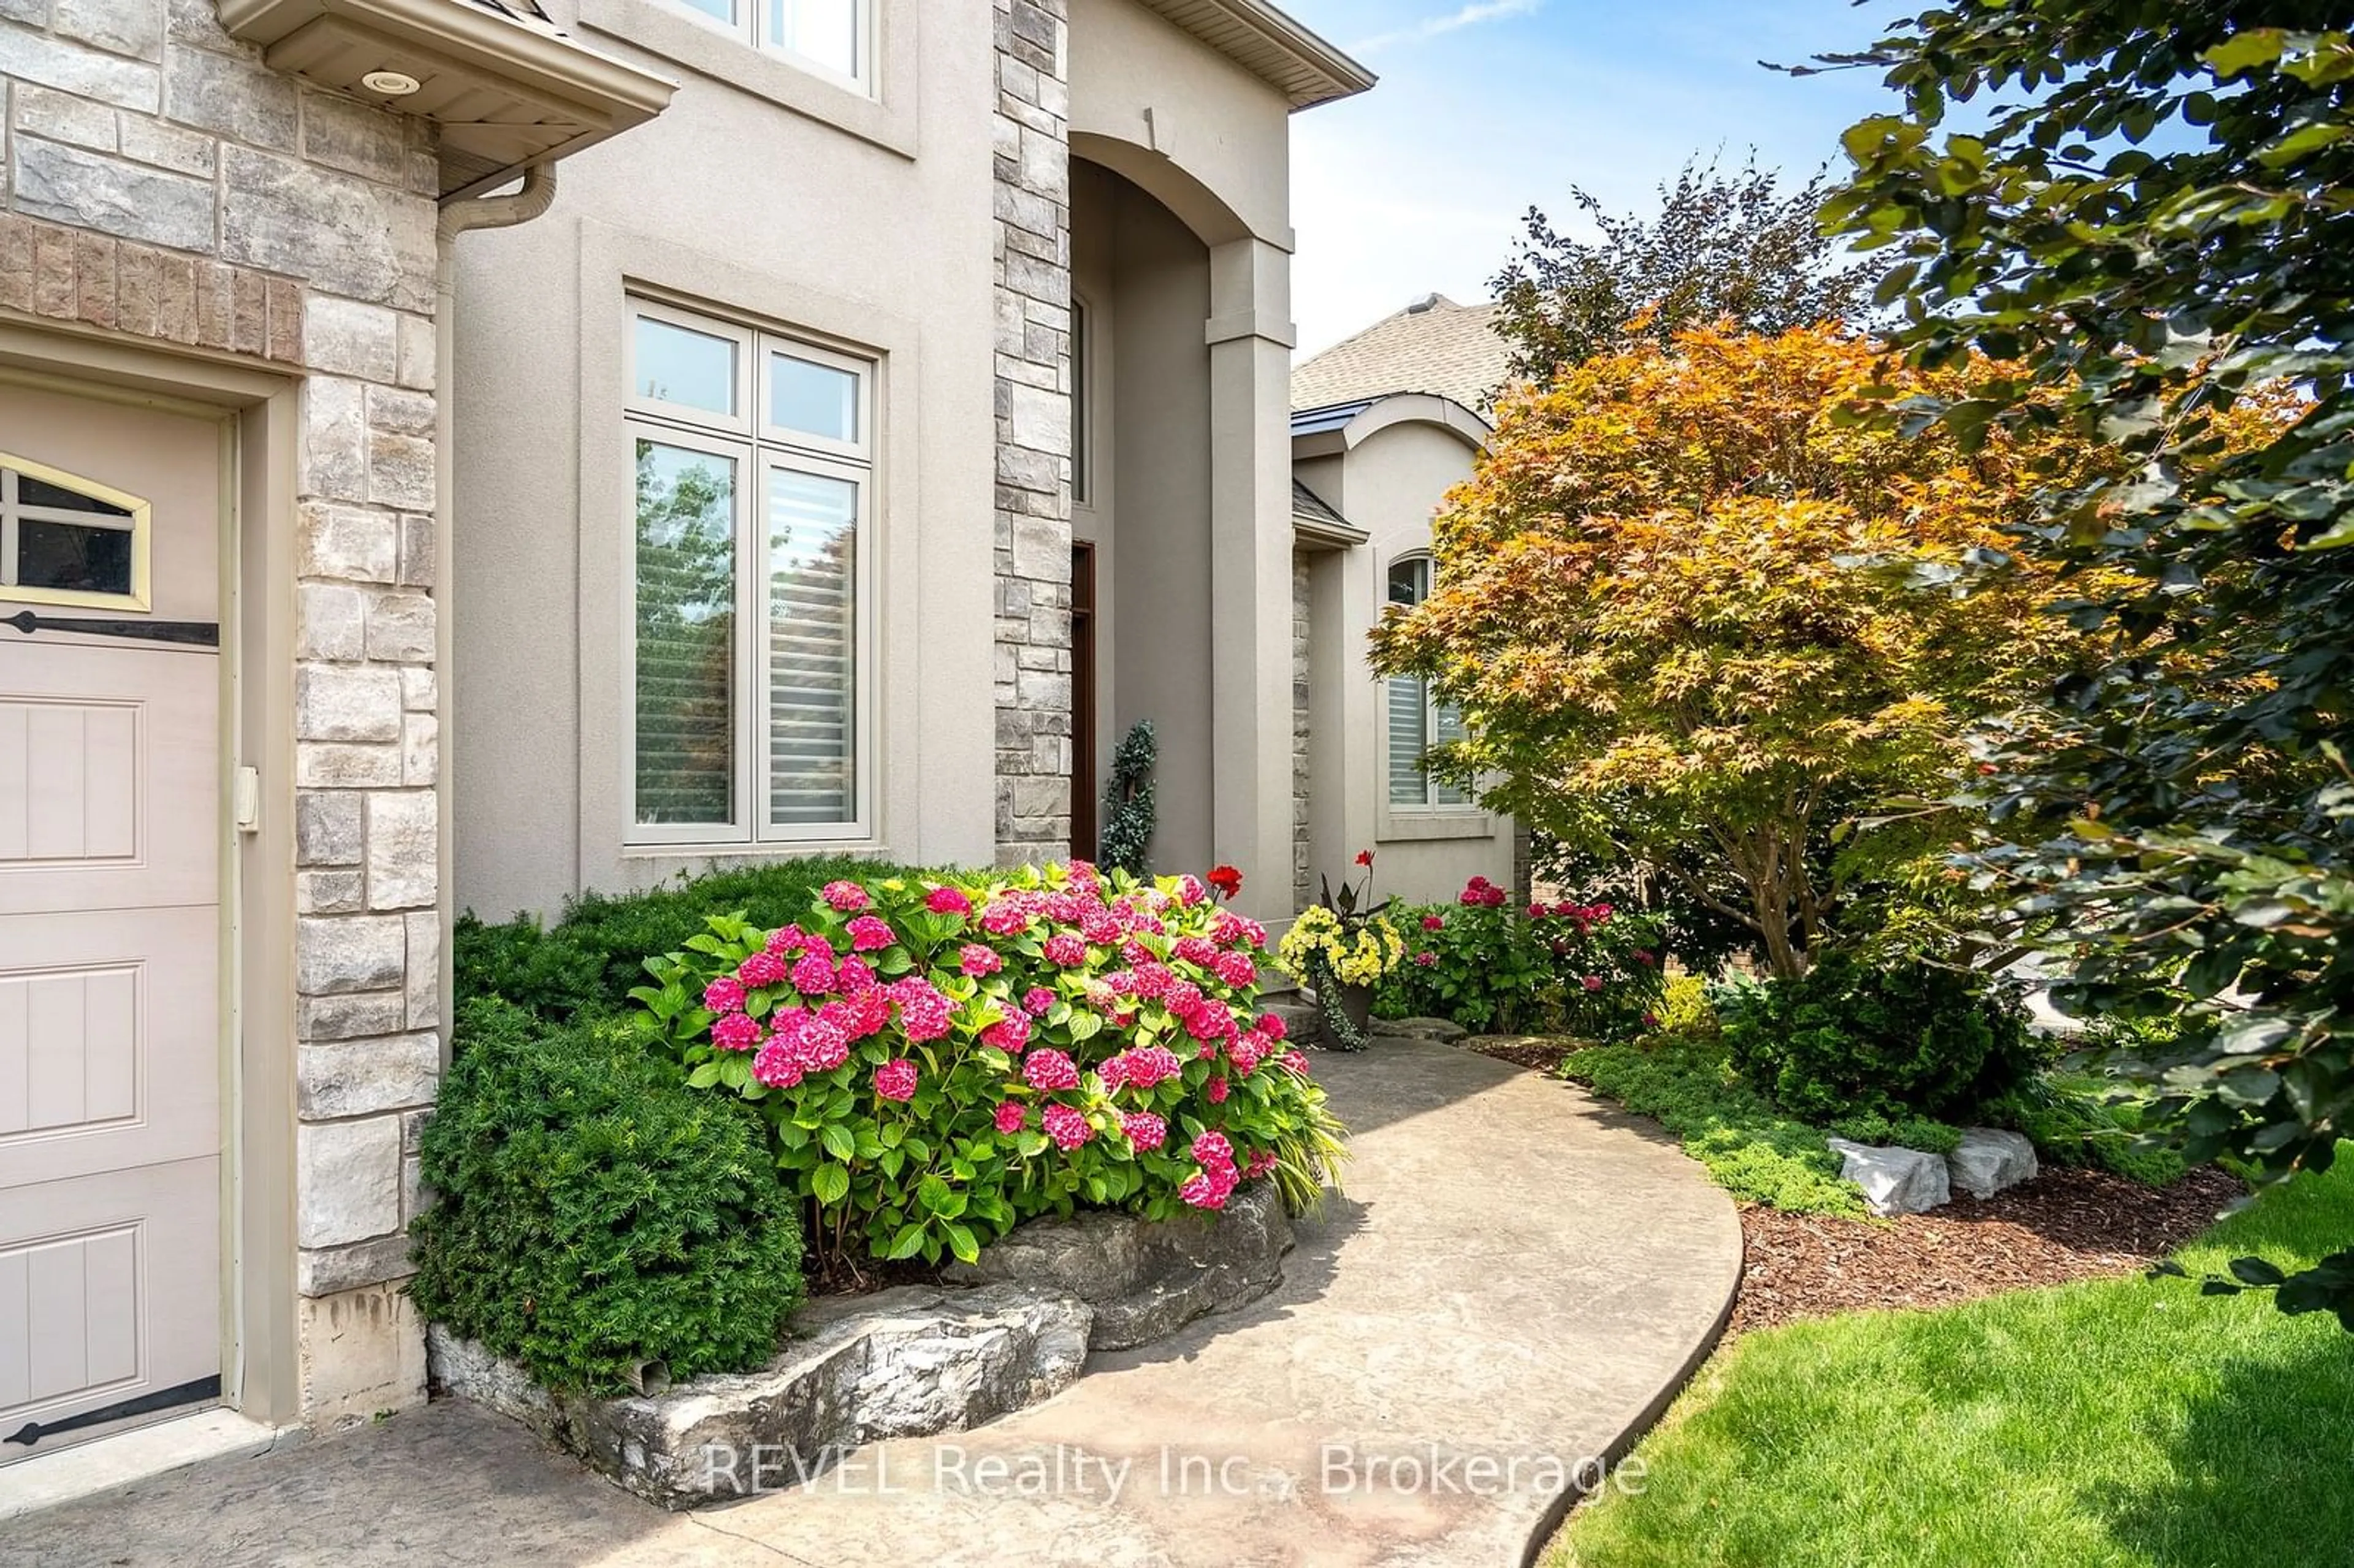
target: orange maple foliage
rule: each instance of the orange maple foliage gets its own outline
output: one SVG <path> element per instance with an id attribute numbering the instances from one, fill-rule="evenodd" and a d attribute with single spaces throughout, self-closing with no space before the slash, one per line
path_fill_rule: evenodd
<path id="1" fill-rule="evenodd" d="M 1826 325 L 1765 336 L 1712 328 L 1679 334 L 1671 349 L 1638 340 L 1505 397 L 1486 458 L 1436 521 L 1437 590 L 1412 612 L 1394 612 L 1372 638 L 1378 670 L 1424 675 L 1464 711 L 1471 737 L 1433 759 L 1441 769 L 1480 779 L 1493 801 L 1556 833 L 1591 840 L 1599 831 L 1629 853 L 1690 877 L 1692 892 L 1754 927 L 1777 971 L 1795 974 L 1831 925 L 1836 897 L 1808 853 L 1830 801 L 1935 792 L 1966 765 L 1966 727 L 2044 687 L 2084 651 L 2053 605 L 2084 589 L 2011 555 L 2014 527 L 2034 521 L 2039 493 L 2074 485 L 2112 458 L 2105 450 L 2030 420 L 1995 429 L 1967 452 L 1939 424 L 1908 436 L 1894 419 L 1859 418 L 1859 407 L 1959 397 L 2002 368 L 1978 360 L 1928 373 L 1889 364 L 1866 339 Z"/>

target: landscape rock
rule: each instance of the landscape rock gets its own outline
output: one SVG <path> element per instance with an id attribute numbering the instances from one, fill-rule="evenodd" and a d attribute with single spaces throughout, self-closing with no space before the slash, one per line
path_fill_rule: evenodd
<path id="1" fill-rule="evenodd" d="M 1903 1148 L 1865 1146 L 1835 1137 L 1828 1140 L 1830 1149 L 1843 1157 L 1842 1176 L 1861 1187 L 1870 1212 L 1880 1216 L 1923 1213 L 1950 1202 L 1951 1191 L 1946 1160 L 1938 1155 Z"/>
<path id="2" fill-rule="evenodd" d="M 1371 1025 L 1371 1033 L 1376 1035 L 1400 1036 L 1440 1043 L 1453 1043 L 1465 1037 L 1468 1032 L 1464 1027 L 1446 1019 L 1415 1017 L 1396 1020 L 1374 1019 Z"/>
<path id="3" fill-rule="evenodd" d="M 2032 1140 L 2019 1132 L 1988 1128 L 1966 1129 L 1956 1148 L 1946 1158 L 1951 1185 L 1981 1201 L 2037 1176 L 2040 1167 Z"/>
<path id="4" fill-rule="evenodd" d="M 1224 1211 L 1153 1223 L 1133 1215 L 1102 1213 L 1031 1222 L 983 1249 L 977 1265 L 954 1265 L 946 1272 L 949 1281 L 1013 1286 L 1076 1297 L 1094 1309 L 1089 1348 L 1098 1351 L 1124 1350 L 1158 1340 L 1204 1315 L 1236 1308 L 1270 1292 L 1280 1280 L 1280 1258 L 1294 1244 L 1288 1219 L 1273 1183 L 1261 1182 L 1239 1192 Z"/>
<path id="5" fill-rule="evenodd" d="M 435 1325 L 429 1335 L 433 1375 L 444 1387 L 519 1420 L 642 1498 L 671 1509 L 698 1507 L 782 1487 L 829 1469 L 851 1447 L 885 1439 L 963 1430 L 1050 1397 L 1077 1379 L 1087 1351 L 1091 1308 L 1074 1297 L 1007 1285 L 965 1290 L 912 1287 L 816 1303 L 797 1320 L 797 1333 L 768 1369 L 749 1374 L 703 1377 L 652 1395 L 600 1398 L 540 1389 L 521 1371 Z"/>

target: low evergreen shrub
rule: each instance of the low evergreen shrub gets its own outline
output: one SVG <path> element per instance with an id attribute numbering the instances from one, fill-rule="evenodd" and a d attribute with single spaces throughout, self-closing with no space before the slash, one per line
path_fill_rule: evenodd
<path id="1" fill-rule="evenodd" d="M 650 1051 L 642 1031 L 620 1019 L 550 1023 L 504 1001 L 477 998 L 461 1004 L 455 1034 L 461 1045 L 421 1145 L 422 1175 L 438 1200 L 412 1226 L 418 1271 L 410 1292 L 424 1315 L 519 1363 L 546 1386 L 610 1393 L 625 1390 L 638 1363 L 660 1361 L 673 1378 L 754 1369 L 773 1357 L 786 1319 L 801 1298 L 801 1236 L 793 1192 L 778 1181 L 760 1117 L 739 1101 L 690 1091 L 674 1062 Z"/>
<path id="2" fill-rule="evenodd" d="M 644 980 L 643 959 L 682 948 L 715 912 L 739 912 L 753 923 L 780 927 L 801 916 L 824 885 L 839 880 L 916 874 L 910 869 L 866 859 L 833 856 L 779 862 L 748 868 L 718 871 L 624 895 L 585 894 L 568 903 L 560 920 L 546 929 L 529 915 L 492 925 L 468 914 L 457 923 L 452 949 L 459 997 L 499 997 L 545 1019 L 564 1020 L 585 1013 L 626 1012 L 631 990 Z"/>
<path id="3" fill-rule="evenodd" d="M 1950 1154 L 1959 1145 L 1964 1129 L 1946 1123 L 1918 1116 L 1892 1117 L 1868 1112 L 1832 1119 L 1828 1128 L 1831 1134 L 1856 1143 L 1877 1147 L 1896 1147 L 1942 1155 Z"/>
<path id="4" fill-rule="evenodd" d="M 2061 1165 L 2098 1167 L 2147 1186 L 2165 1187 L 2186 1173 L 2190 1165 L 2181 1150 L 2181 1129 L 2162 1128 L 2152 1119 L 2145 1104 L 2120 1095 L 2115 1086 L 2090 1076 L 2053 1072 L 2023 1084 L 1988 1107 L 1988 1119 L 2027 1134 L 2043 1158 Z"/>
<path id="5" fill-rule="evenodd" d="M 1822 1129 L 1786 1115 L 1733 1072 L 1721 1043 L 1710 1038 L 1664 1035 L 1640 1044 L 1618 1044 L 1584 1049 L 1565 1058 L 1562 1075 L 1592 1087 L 1631 1111 L 1658 1120 L 1735 1198 L 1788 1212 L 1861 1216 L 1865 1213 L 1860 1189 L 1840 1177 L 1841 1159 L 1829 1149 Z"/>
<path id="6" fill-rule="evenodd" d="M 2030 1078 L 2041 1065 L 2023 1009 L 2011 991 L 1982 976 L 1915 959 L 1875 964 L 1838 954 L 1824 956 L 1806 976 L 1734 989 L 1722 1027 L 1730 1059 L 1744 1078 L 1793 1115 L 1815 1120 L 1869 1114 L 1894 1119 L 1918 1116 L 1963 1120 Z"/>

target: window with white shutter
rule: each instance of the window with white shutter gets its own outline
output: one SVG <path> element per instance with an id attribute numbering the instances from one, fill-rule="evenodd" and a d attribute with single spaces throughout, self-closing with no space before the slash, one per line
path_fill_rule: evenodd
<path id="1" fill-rule="evenodd" d="M 1394 809 L 1464 808 L 1471 804 L 1466 792 L 1454 784 L 1432 779 L 1425 769 L 1425 754 L 1434 746 L 1463 738 L 1465 733 L 1458 709 L 1434 699 L 1426 682 L 1418 677 L 1392 676 L 1385 682 L 1387 802 Z M 1410 609 L 1428 597 L 1432 584 L 1431 558 L 1418 556 L 1394 561 L 1387 574 L 1387 602 Z"/>
<path id="2" fill-rule="evenodd" d="M 632 842 L 716 845 L 869 837 L 868 716 L 871 652 L 872 361 L 649 302 L 634 302 L 627 423 L 638 470 L 633 575 Z"/>

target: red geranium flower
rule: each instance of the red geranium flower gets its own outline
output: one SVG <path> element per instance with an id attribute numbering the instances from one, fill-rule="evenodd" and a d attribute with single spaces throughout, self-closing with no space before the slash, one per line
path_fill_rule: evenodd
<path id="1" fill-rule="evenodd" d="M 1231 900 L 1238 895 L 1243 884 L 1243 875 L 1237 868 L 1229 864 L 1221 864 L 1213 867 L 1207 874 L 1206 880 L 1211 887 L 1224 899 Z"/>

